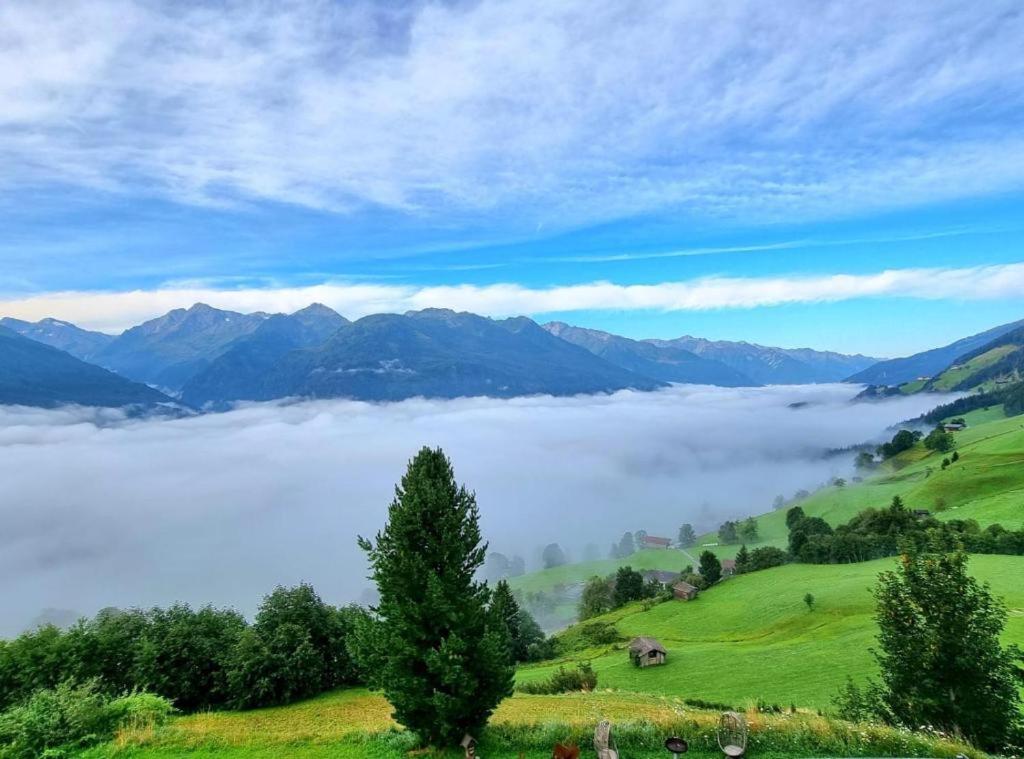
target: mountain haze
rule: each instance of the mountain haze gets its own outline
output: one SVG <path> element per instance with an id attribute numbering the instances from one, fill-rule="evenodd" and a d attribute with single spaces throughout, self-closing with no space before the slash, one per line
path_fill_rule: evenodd
<path id="1" fill-rule="evenodd" d="M 616 366 L 667 382 L 720 385 L 727 387 L 756 385 L 760 384 L 736 369 L 714 360 L 701 357 L 683 348 L 656 345 L 650 342 L 634 340 L 597 330 L 576 327 L 560 322 L 552 322 L 544 325 L 544 329 L 562 339 L 584 348 Z"/>
<path id="2" fill-rule="evenodd" d="M 68 353 L 20 335 L 0 325 L 0 404 L 11 404 L 46 407 L 73 404 L 106 407 L 140 406 L 151 407 L 164 403 L 171 403 L 171 399 L 148 386 L 130 381 L 100 367 L 81 361 Z"/>
<path id="3" fill-rule="evenodd" d="M 662 348 L 683 349 L 703 358 L 723 364 L 748 377 L 758 384 L 796 384 L 838 382 L 843 380 L 853 371 L 858 371 L 874 363 L 877 359 L 860 355 L 849 355 L 828 351 L 819 351 L 805 348 L 791 349 L 765 346 L 739 341 L 715 341 L 688 336 L 668 340 L 650 339 L 643 342 Z"/>
<path id="4" fill-rule="evenodd" d="M 246 314 L 220 310 L 198 302 L 189 309 L 177 309 L 126 331 L 93 357 L 96 363 L 134 380 L 177 391 L 191 378 L 203 370 L 236 339 L 253 332 L 265 321 L 267 315 L 262 313 Z"/>
<path id="5" fill-rule="evenodd" d="M 0 325 L 28 338 L 64 351 L 81 360 L 89 361 L 99 352 L 116 339 L 113 335 L 83 329 L 71 323 L 51 318 L 46 318 L 34 323 L 8 317 L 0 319 Z"/>
<path id="6" fill-rule="evenodd" d="M 197 406 L 212 402 L 223 402 L 229 400 L 250 400 L 260 397 L 264 377 L 284 355 L 293 350 L 318 346 L 339 329 L 351 322 L 322 304 L 314 304 L 290 315 L 278 314 L 269 317 L 252 332 L 233 341 L 224 352 L 185 384 L 181 392 L 183 400 Z"/>
<path id="7" fill-rule="evenodd" d="M 257 400 L 293 396 L 326 398 L 347 397 L 371 400 L 397 400 L 418 396 L 442 398 L 473 396 L 509 397 L 536 394 L 567 395 L 615 391 L 623 389 L 652 390 L 663 386 L 662 382 L 610 364 L 586 350 L 551 335 L 530 319 L 521 317 L 499 320 L 437 308 L 403 314 L 369 315 L 339 330 L 319 348 L 292 351 L 283 357 L 263 379 Z"/>

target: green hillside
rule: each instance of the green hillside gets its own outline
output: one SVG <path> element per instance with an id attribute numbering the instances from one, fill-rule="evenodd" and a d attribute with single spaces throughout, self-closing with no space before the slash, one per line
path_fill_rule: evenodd
<path id="1" fill-rule="evenodd" d="M 798 503 L 808 515 L 821 517 L 834 526 L 846 522 L 865 508 L 886 506 L 898 494 L 909 508 L 929 509 L 940 519 L 975 519 L 982 526 L 998 522 L 1010 529 L 1024 528 L 1024 417 L 1004 418 L 999 407 L 965 415 L 970 427 L 955 434 L 956 447 L 961 459 L 943 472 L 940 461 L 948 455 L 927 451 L 921 443 L 896 457 L 859 483 L 822 489 Z M 761 544 L 786 547 L 785 509 L 757 516 Z M 718 546 L 712 549 L 722 558 L 732 558 L 740 546 Z M 715 543 L 718 536 L 712 533 L 701 536 L 699 544 Z"/>
<path id="2" fill-rule="evenodd" d="M 955 364 L 927 383 L 928 389 L 945 392 L 971 385 L 970 379 L 983 370 L 993 366 L 1007 356 L 1019 350 L 1019 346 L 1010 344 L 995 347 L 959 364 Z"/>
<path id="3" fill-rule="evenodd" d="M 666 666 L 638 669 L 631 664 L 621 644 L 576 652 L 564 660 L 590 660 L 598 674 L 599 687 L 720 701 L 741 707 L 758 699 L 787 706 L 826 707 L 849 675 L 860 682 L 875 670 L 869 651 L 875 638 L 874 603 L 870 592 L 878 573 L 894 565 L 894 558 L 859 564 L 835 565 L 790 565 L 731 578 L 691 602 L 667 601 L 644 612 L 642 604 L 635 604 L 596 619 L 613 622 L 624 639 L 640 635 L 656 636 L 670 652 Z M 990 583 L 995 594 L 1004 598 L 1011 611 L 1006 641 L 1024 645 L 1024 556 L 972 556 L 970 567 L 976 577 Z M 523 682 L 546 678 L 558 663 L 544 663 L 523 668 L 518 677 Z M 802 599 L 808 591 L 816 597 L 816 608 L 809 613 Z"/>
<path id="4" fill-rule="evenodd" d="M 824 488 L 798 503 L 809 516 L 820 516 L 834 526 L 847 522 L 865 508 L 887 506 L 897 494 L 909 508 L 931 509 L 938 519 L 975 519 L 982 527 L 999 522 L 1009 529 L 1024 528 L 1024 417 L 1005 418 L 1001 405 L 964 414 L 969 428 L 954 434 L 960 460 L 943 472 L 940 461 L 947 455 L 927 451 L 922 444 L 895 457 L 858 483 Z M 701 550 L 712 550 L 720 558 L 734 558 L 741 545 L 719 545 L 716 532 L 699 536 L 696 546 L 682 550 L 643 550 L 625 558 L 571 564 L 531 573 L 509 580 L 514 589 L 527 593 L 540 591 L 572 598 L 572 587 L 595 575 L 606 576 L 625 564 L 638 569 L 677 571 L 695 562 Z M 771 545 L 785 549 L 788 535 L 784 509 L 756 516 L 760 540 L 747 547 Z M 559 617 L 567 623 L 574 617 L 574 601 L 565 599 L 558 604 Z"/>

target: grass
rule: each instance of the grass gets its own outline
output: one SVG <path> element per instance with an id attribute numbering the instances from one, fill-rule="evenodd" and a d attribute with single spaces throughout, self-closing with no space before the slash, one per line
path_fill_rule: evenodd
<path id="1" fill-rule="evenodd" d="M 848 676 L 863 682 L 876 669 L 869 651 L 877 631 L 873 618 L 874 602 L 870 592 L 880 571 L 895 565 L 894 558 L 852 565 L 790 565 L 732 578 L 690 602 L 668 601 L 645 611 L 636 604 L 597 618 L 613 622 L 624 639 L 645 634 L 658 638 L 669 651 L 667 665 L 638 670 L 629 662 L 622 643 L 574 652 L 562 661 L 589 660 L 598 674 L 598 687 L 710 700 L 742 707 L 760 699 L 773 703 L 825 709 Z M 992 585 L 995 594 L 1004 598 L 1012 610 L 1005 640 L 1024 645 L 1024 557 L 985 556 L 971 557 L 971 573 Z M 559 662 L 524 667 L 517 677 L 523 682 L 548 677 Z M 815 609 L 808 612 L 802 598 L 808 591 L 816 597 Z"/>
<path id="2" fill-rule="evenodd" d="M 1007 355 L 1019 349 L 1017 345 L 1003 345 L 992 349 L 964 363 L 949 368 L 931 382 L 931 388 L 938 391 L 951 391 L 961 383 L 969 379 L 976 373 L 996 363 Z"/>
<path id="3" fill-rule="evenodd" d="M 284 756 L 296 759 L 396 759 L 409 756 L 461 756 L 461 752 L 450 751 L 438 754 L 415 751 L 415 738 L 399 729 L 387 715 L 391 708 L 381 696 L 362 689 L 337 691 L 296 705 L 241 713 L 185 716 L 154 732 L 121 734 L 114 742 L 87 752 L 82 759 L 161 759 L 186 756 L 196 759 L 269 759 Z M 619 749 L 631 759 L 664 759 L 663 738 L 670 734 L 681 734 L 691 742 L 691 755 L 708 758 L 722 755 L 714 741 L 718 713 L 690 708 L 680 698 L 601 691 L 550 696 L 515 695 L 501 704 L 481 738 L 480 754 L 491 759 L 548 759 L 555 741 L 568 741 L 589 749 L 595 724 L 602 719 L 612 720 Z M 961 752 L 979 759 L 980 754 L 958 743 L 881 727 L 849 725 L 808 713 L 768 715 L 751 712 L 747 715 L 751 730 L 750 750 L 765 759 L 814 755 L 952 757 Z"/>

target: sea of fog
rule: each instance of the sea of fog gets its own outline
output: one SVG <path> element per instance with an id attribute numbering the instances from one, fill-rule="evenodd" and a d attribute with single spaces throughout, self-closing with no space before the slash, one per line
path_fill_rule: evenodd
<path id="1" fill-rule="evenodd" d="M 18 632 L 45 613 L 57 618 L 93 613 L 104 606 L 144 606 L 181 601 L 231 606 L 249 614 L 274 585 L 311 581 L 326 600 L 338 603 L 359 598 L 369 585 L 355 536 L 376 534 L 408 458 L 422 445 L 441 446 L 452 457 L 458 478 L 477 493 L 484 531 L 494 550 L 520 554 L 534 567 L 542 544 L 556 541 L 578 558 L 589 541 L 606 548 L 626 530 L 673 536 L 683 521 L 711 529 L 723 520 L 768 510 L 774 497 L 852 473 L 852 455 L 826 455 L 827 451 L 881 438 L 890 425 L 921 414 L 936 403 L 936 396 L 915 396 L 868 403 L 851 402 L 859 388 L 848 384 L 744 389 L 680 386 L 660 392 L 565 398 L 418 400 L 382 405 L 343 401 L 251 405 L 231 412 L 177 420 L 130 420 L 110 411 L 0 407 L 0 636 Z"/>

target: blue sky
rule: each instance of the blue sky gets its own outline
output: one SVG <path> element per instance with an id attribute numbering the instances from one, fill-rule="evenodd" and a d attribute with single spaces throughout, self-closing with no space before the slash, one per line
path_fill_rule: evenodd
<path id="1" fill-rule="evenodd" d="M 0 11 L 0 247 L 0 312 L 29 319 L 52 315 L 111 332 L 198 298 L 231 309 L 286 310 L 319 299 L 351 316 L 432 305 L 563 320 L 641 338 L 684 334 L 887 355 L 906 354 L 1024 316 L 1024 55 L 1024 12 L 1016 2 L 720 3 L 408 3 L 181 4 L 106 0 L 70 4 L 59 19 L 29 0 L 12 0 Z"/>

